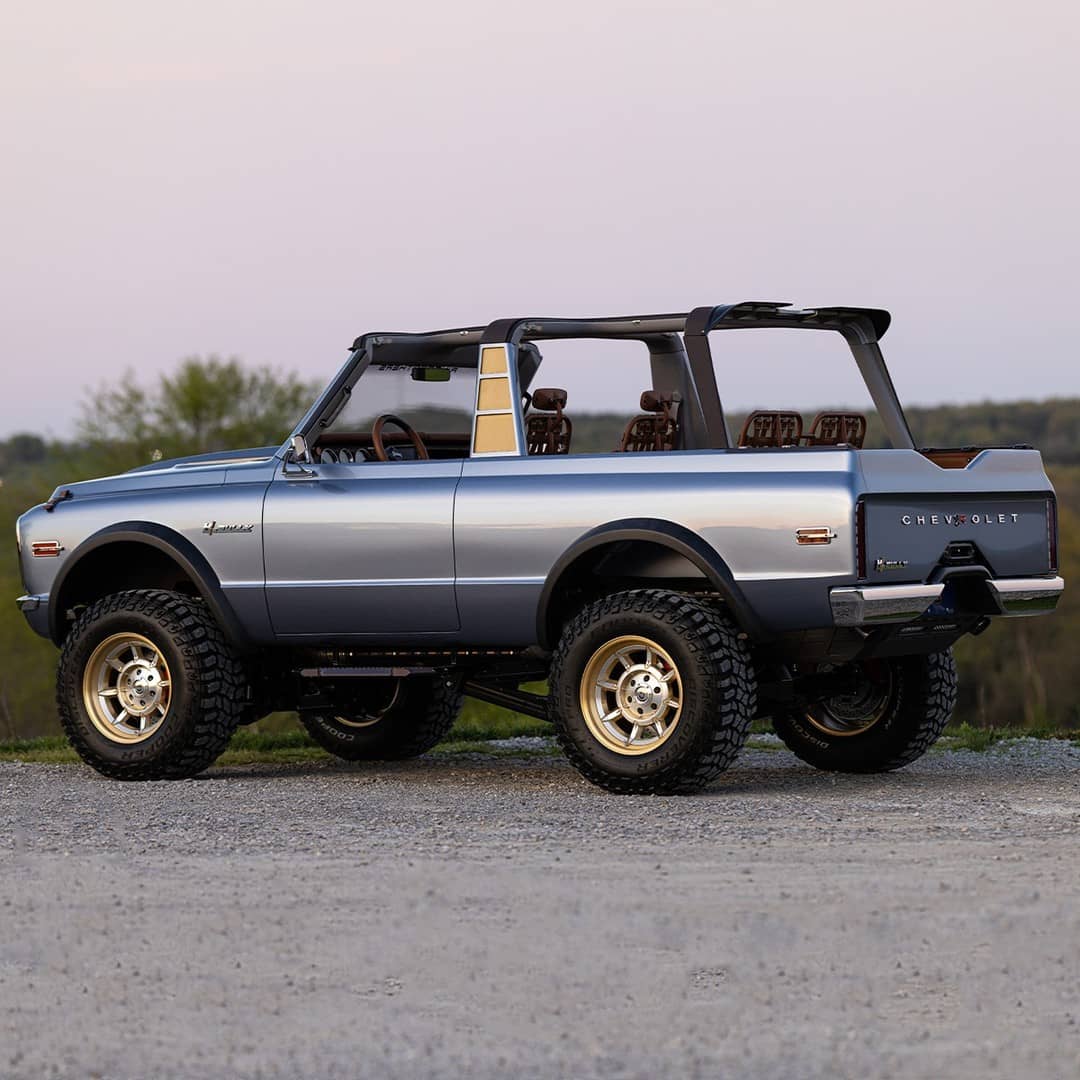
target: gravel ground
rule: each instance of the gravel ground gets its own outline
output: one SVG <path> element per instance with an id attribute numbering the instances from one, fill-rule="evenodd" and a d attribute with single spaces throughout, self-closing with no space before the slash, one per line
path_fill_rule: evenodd
<path id="1" fill-rule="evenodd" d="M 694 798 L 617 798 L 592 789 L 558 759 L 544 756 L 439 756 L 396 766 L 307 765 L 218 769 L 193 782 L 128 785 L 105 781 L 80 767 L 0 764 L 0 797 L 6 812 L 0 882 L 0 1076 L 203 1077 L 656 1077 L 1077 1077 L 1080 1060 L 1080 751 L 1063 743 L 1023 742 L 983 753 L 937 752 L 899 774 L 842 778 L 814 772 L 782 750 L 750 749 L 712 791 Z"/>

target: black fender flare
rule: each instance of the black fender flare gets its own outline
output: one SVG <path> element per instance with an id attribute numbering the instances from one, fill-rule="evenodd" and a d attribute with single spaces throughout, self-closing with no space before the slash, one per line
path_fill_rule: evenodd
<path id="1" fill-rule="evenodd" d="M 625 540 L 640 540 L 658 544 L 681 555 L 701 571 L 712 587 L 723 597 L 740 629 L 756 642 L 766 639 L 767 633 L 720 554 L 700 536 L 684 526 L 663 519 L 635 518 L 611 522 L 595 528 L 584 534 L 560 556 L 547 576 L 539 599 L 537 615 L 537 638 L 543 647 L 550 648 L 553 644 L 548 638 L 547 620 L 556 589 L 565 571 L 581 556 L 598 547 Z"/>
<path id="2" fill-rule="evenodd" d="M 120 542 L 140 543 L 164 553 L 174 560 L 192 580 L 201 597 L 210 609 L 229 641 L 240 650 L 249 645 L 247 634 L 224 594 L 218 576 L 206 558 L 192 542 L 174 530 L 154 522 L 127 521 L 110 525 L 91 535 L 73 550 L 51 587 L 49 601 L 49 637 L 58 645 L 62 637 L 60 601 L 67 580 L 87 555 L 108 545 Z"/>

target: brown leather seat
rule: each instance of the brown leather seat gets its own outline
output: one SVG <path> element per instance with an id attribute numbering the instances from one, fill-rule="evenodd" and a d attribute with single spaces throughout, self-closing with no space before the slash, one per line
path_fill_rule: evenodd
<path id="1" fill-rule="evenodd" d="M 863 447 L 867 429 L 866 417 L 862 414 L 823 412 L 816 416 L 809 431 L 803 440 L 806 446 L 833 446 L 846 445 L 857 449 Z"/>
<path id="2" fill-rule="evenodd" d="M 538 388 L 532 395 L 531 405 L 532 409 L 526 420 L 526 433 L 527 451 L 528 455 L 565 454 L 569 452 L 572 434 L 572 421 L 562 413 L 567 401 L 566 389 L 550 388 Z"/>
<path id="3" fill-rule="evenodd" d="M 618 452 L 669 451 L 675 449 L 678 434 L 677 403 L 673 394 L 646 390 L 641 394 L 640 405 L 643 413 L 633 418 L 624 429 Z"/>
<path id="4" fill-rule="evenodd" d="M 798 445 L 802 434 L 802 415 L 796 412 L 766 411 L 761 410 L 753 412 L 747 417 L 738 441 L 738 447 L 781 447 Z"/>

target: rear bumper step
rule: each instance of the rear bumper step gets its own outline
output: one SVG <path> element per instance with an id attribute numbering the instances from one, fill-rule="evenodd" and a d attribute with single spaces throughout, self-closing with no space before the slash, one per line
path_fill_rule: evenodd
<path id="1" fill-rule="evenodd" d="M 841 626 L 856 626 L 873 625 L 911 621 L 920 617 L 941 597 L 944 587 L 944 583 L 931 585 L 902 585 L 859 587 L 843 587 L 830 590 L 830 600 L 835 624 Z"/>
<path id="2" fill-rule="evenodd" d="M 945 583 L 925 584 L 833 588 L 829 593 L 835 626 L 868 626 L 909 622 L 921 617 L 941 599 Z M 1064 588 L 1063 578 L 1057 576 L 1044 578 L 987 579 L 986 584 L 1001 616 L 1026 616 L 1044 614 L 1054 610 Z"/>
<path id="3" fill-rule="evenodd" d="M 999 607 L 1002 614 L 1012 616 L 1026 616 L 1043 614 L 1054 610 L 1064 589 L 1064 580 L 1059 576 L 1049 578 L 1008 579 L 988 580 L 987 584 Z"/>

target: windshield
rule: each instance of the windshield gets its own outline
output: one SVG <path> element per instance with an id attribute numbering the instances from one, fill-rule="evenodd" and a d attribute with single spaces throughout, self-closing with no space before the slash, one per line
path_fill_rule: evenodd
<path id="1" fill-rule="evenodd" d="M 448 432 L 466 432 L 470 429 L 476 376 L 476 369 L 445 365 L 424 366 L 371 363 L 355 382 L 347 402 L 326 430 L 328 434 L 369 432 L 376 418 L 384 414 L 394 414 L 419 431 Z"/>

